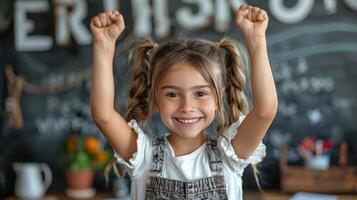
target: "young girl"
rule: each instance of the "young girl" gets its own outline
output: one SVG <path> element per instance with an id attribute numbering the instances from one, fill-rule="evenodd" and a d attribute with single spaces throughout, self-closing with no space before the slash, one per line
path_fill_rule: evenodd
<path id="1" fill-rule="evenodd" d="M 262 140 L 272 122 L 277 110 L 277 96 L 268 58 L 265 33 L 268 23 L 268 17 L 265 11 L 259 8 L 241 5 L 236 14 L 236 24 L 243 33 L 251 61 L 251 81 L 253 102 L 254 106 L 249 111 L 244 93 L 246 83 L 240 56 L 235 41 L 225 38 L 215 43 L 200 39 L 173 39 L 159 46 L 148 38 L 136 47 L 134 65 L 132 69 L 133 81 L 130 91 L 130 98 L 125 118 L 118 114 L 114 108 L 114 86 L 112 66 L 116 40 L 125 28 L 123 17 L 117 11 L 102 13 L 92 19 L 91 28 L 93 39 L 93 72 L 91 92 L 91 112 L 95 122 L 114 149 L 117 162 L 126 168 L 131 178 L 131 195 L 133 199 L 242 199 L 242 183 L 241 176 L 246 165 L 259 163 L 265 155 L 265 147 Z M 159 112 L 161 121 L 171 132 L 163 137 L 151 138 L 143 132 L 142 125 L 148 119 L 153 111 Z M 217 137 L 211 137 L 204 131 L 214 120 L 218 117 Z"/>

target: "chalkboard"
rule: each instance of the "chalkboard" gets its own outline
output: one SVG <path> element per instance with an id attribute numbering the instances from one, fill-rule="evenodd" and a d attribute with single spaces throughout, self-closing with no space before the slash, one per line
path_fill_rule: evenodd
<path id="1" fill-rule="evenodd" d="M 0 194 L 9 194 L 13 192 L 14 175 L 10 164 L 16 161 L 45 162 L 50 165 L 55 177 L 51 189 L 64 189 L 63 175 L 58 165 L 59 148 L 65 137 L 72 132 L 101 136 L 91 118 L 89 106 L 90 72 L 91 62 L 91 41 L 87 39 L 85 33 L 89 33 L 88 23 L 91 17 L 105 9 L 118 7 L 126 19 L 126 31 L 117 44 L 117 51 L 114 63 L 114 71 L 116 91 L 116 109 L 123 114 L 126 104 L 129 78 L 128 73 L 131 62 L 128 58 L 130 43 L 150 34 L 158 43 L 174 36 L 201 37 L 212 40 L 217 40 L 224 36 L 243 41 L 238 29 L 234 27 L 233 8 L 243 2 L 265 8 L 271 18 L 267 34 L 270 59 L 279 96 L 279 109 L 275 120 L 264 140 L 268 147 L 267 156 L 261 167 L 263 187 L 277 188 L 279 184 L 278 164 L 280 144 L 286 143 L 290 146 L 289 159 L 296 162 L 300 159 L 294 147 L 301 138 L 311 135 L 320 137 L 333 138 L 337 143 L 347 139 L 350 145 L 349 154 L 349 165 L 356 165 L 357 159 L 356 139 L 357 125 L 355 121 L 357 117 L 357 67 L 357 5 L 351 1 L 246 1 L 202 1 L 177 0 L 158 6 L 159 12 L 149 12 L 155 1 L 135 1 L 127 2 L 111 0 L 104 1 L 81 1 L 77 4 L 63 5 L 68 13 L 81 7 L 84 12 L 82 23 L 82 37 L 76 36 L 73 30 L 67 40 L 60 40 L 58 28 L 62 28 L 60 19 L 55 13 L 64 8 L 49 1 L 37 1 L 39 10 L 30 10 L 25 15 L 27 20 L 33 20 L 35 25 L 33 30 L 27 30 L 27 37 L 44 36 L 42 46 L 26 41 L 22 44 L 18 34 L 23 10 L 33 1 L 6 1 L 0 3 L 0 16 L 4 19 L 0 24 L 0 67 L 2 72 L 0 78 L 1 127 L 0 138 L 0 173 L 5 175 L 0 176 Z M 6 66 L 11 66 L 15 76 L 24 76 L 27 86 L 21 94 L 20 104 L 24 125 L 20 128 L 15 128 L 9 124 L 11 114 L 7 110 L 10 93 L 5 73 Z M 28 85 L 54 87 L 53 91 L 43 91 L 41 95 Z M 163 127 L 154 116 L 153 133 L 157 134 L 163 131 Z M 244 186 L 248 188 L 255 187 L 253 178 L 247 177 Z M 140 21 L 147 11 L 150 19 Z M 104 188 L 103 181 L 99 181 L 96 186 Z M 150 13 L 161 13 L 152 17 Z M 67 89 L 64 83 L 71 83 Z M 101 140 L 105 143 L 103 136 Z"/>

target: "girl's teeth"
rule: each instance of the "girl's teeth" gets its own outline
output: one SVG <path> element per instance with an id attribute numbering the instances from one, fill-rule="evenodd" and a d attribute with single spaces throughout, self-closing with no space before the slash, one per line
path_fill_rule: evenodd
<path id="1" fill-rule="evenodd" d="M 194 123 L 198 121 L 199 121 L 200 118 L 197 118 L 193 119 L 185 120 L 181 119 L 177 119 L 179 122 L 184 123 L 191 124 L 189 123 Z"/>

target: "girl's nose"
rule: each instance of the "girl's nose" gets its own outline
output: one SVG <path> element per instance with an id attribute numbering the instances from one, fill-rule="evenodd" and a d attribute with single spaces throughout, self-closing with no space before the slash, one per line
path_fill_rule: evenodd
<path id="1" fill-rule="evenodd" d="M 181 102 L 180 108 L 180 112 L 185 112 L 185 113 L 189 112 L 193 112 L 195 108 L 194 101 L 194 100 L 187 97 L 184 97 Z"/>

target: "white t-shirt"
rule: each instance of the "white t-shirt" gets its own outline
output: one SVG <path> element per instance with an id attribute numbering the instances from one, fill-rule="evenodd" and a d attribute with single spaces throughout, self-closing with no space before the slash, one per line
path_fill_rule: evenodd
<path id="1" fill-rule="evenodd" d="M 136 200 L 144 200 L 145 198 L 146 185 L 152 161 L 152 157 L 153 139 L 143 132 L 143 131 L 135 120 L 131 120 L 128 124 L 138 134 L 137 145 L 137 152 L 133 154 L 133 157 L 127 162 L 124 160 L 116 153 L 114 155 L 118 163 L 125 168 L 131 178 L 131 199 Z M 183 156 L 175 156 L 174 152 L 168 141 L 166 140 L 168 149 L 165 152 L 165 156 L 162 171 L 162 178 L 173 179 L 182 181 L 186 181 L 213 176 L 210 169 L 208 157 L 205 151 L 206 143 L 191 153 Z M 242 200 L 242 180 L 241 178 L 245 167 L 251 164 L 255 164 L 261 161 L 264 157 L 266 153 L 266 146 L 261 141 L 253 154 L 247 159 L 238 158 L 230 142 L 227 142 L 222 136 L 218 137 L 217 147 L 222 156 L 221 158 L 223 162 L 223 170 L 227 193 L 228 199 L 233 200 Z M 238 126 L 243 119 L 241 116 L 241 119 L 230 126 L 225 132 L 225 136 L 231 141 L 236 134 Z"/>

